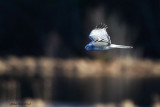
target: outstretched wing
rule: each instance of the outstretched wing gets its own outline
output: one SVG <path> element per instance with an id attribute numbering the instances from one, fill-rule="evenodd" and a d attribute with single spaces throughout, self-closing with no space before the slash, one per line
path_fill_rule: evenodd
<path id="1" fill-rule="evenodd" d="M 107 25 L 101 23 L 101 25 L 100 23 L 97 27 L 96 25 L 96 28 L 92 30 L 89 36 L 90 39 L 95 42 L 104 42 L 111 43 L 110 37 L 109 36 L 106 30 L 108 28 Z"/>

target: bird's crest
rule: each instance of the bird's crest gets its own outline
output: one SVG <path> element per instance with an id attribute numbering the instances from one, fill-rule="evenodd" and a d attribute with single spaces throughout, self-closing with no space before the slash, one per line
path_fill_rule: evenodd
<path id="1" fill-rule="evenodd" d="M 108 28 L 107 25 L 106 25 L 102 23 L 101 22 L 98 26 L 97 25 L 95 29 L 103 29 L 103 28 L 107 29 Z"/>

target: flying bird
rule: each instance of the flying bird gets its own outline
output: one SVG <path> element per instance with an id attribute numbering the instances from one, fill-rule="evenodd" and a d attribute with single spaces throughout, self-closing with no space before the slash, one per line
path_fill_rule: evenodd
<path id="1" fill-rule="evenodd" d="M 110 36 L 108 34 L 106 30 L 108 28 L 107 25 L 100 23 L 102 24 L 98 24 L 100 25 L 96 26 L 95 30 L 94 28 L 89 35 L 89 39 L 90 38 L 92 42 L 91 42 L 85 46 L 85 49 L 88 50 L 107 50 L 117 48 L 134 48 L 131 46 L 127 46 L 121 45 L 111 44 Z"/>

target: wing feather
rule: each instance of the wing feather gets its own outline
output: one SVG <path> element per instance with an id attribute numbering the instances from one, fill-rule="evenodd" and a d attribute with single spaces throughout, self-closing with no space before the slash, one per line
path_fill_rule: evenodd
<path id="1" fill-rule="evenodd" d="M 99 42 L 104 42 L 111 43 L 110 37 L 109 36 L 106 30 L 107 29 L 107 25 L 103 24 L 99 24 L 101 25 L 96 26 L 96 28 L 92 30 L 89 36 L 89 37 L 92 41 Z"/>

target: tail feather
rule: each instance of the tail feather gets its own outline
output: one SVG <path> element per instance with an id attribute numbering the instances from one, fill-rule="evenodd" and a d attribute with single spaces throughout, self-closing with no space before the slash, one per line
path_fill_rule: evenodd
<path id="1" fill-rule="evenodd" d="M 111 48 L 125 48 L 123 49 L 128 48 L 134 48 L 132 46 L 128 46 L 122 45 L 111 44 Z"/>

